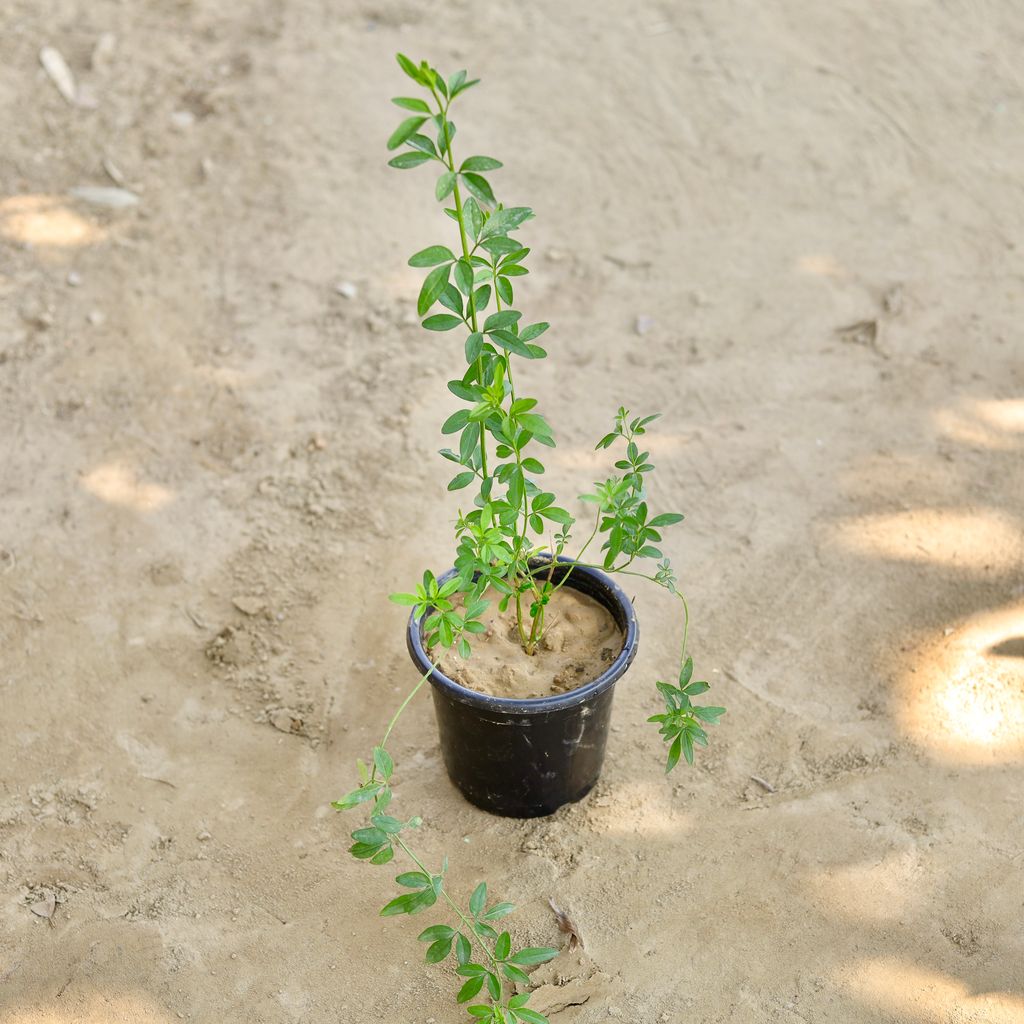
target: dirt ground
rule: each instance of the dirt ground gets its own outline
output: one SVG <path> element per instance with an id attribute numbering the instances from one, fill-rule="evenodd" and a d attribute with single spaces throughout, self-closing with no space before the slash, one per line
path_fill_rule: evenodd
<path id="1" fill-rule="evenodd" d="M 424 816 L 424 854 L 449 857 L 456 892 L 487 878 L 495 896 L 516 901 L 518 941 L 559 944 L 549 897 L 577 920 L 587 948 L 542 969 L 537 1003 L 559 1024 L 605 1021 L 1007 1024 L 1024 1020 L 1024 265 L 1023 12 L 1012 0 L 542 4 L 175 0 L 5 0 L 0 18 L 0 466 L 0 1019 L 4 1023 L 462 1021 L 448 969 L 421 965 L 420 919 L 378 919 L 390 876 L 346 856 L 350 821 L 330 810 L 413 678 L 403 643 L 404 612 L 384 596 L 451 562 L 451 517 L 437 427 L 455 404 L 443 385 L 460 356 L 417 325 L 411 252 L 451 236 L 425 173 L 389 171 L 383 143 L 398 117 L 387 98 L 405 93 L 394 50 L 483 76 L 459 117 L 461 149 L 500 157 L 499 195 L 538 212 L 522 236 L 538 253 L 520 295 L 529 318 L 551 320 L 550 357 L 528 373 L 562 443 L 547 465 L 570 504 L 607 465 L 592 449 L 618 405 L 665 414 L 652 440 L 658 505 L 688 514 L 667 545 L 693 604 L 693 653 L 729 712 L 696 768 L 665 777 L 651 714 L 678 640 L 673 601 L 638 585 L 642 652 L 619 689 L 605 775 L 588 799 L 543 821 L 494 820 L 463 802 L 443 774 L 429 699 L 418 700 L 395 736 L 398 807 Z M 60 49 L 77 81 L 75 106 L 64 99 L 38 62 L 44 44 Z M 140 202 L 120 210 L 70 197 L 69 189 L 122 183 Z"/>

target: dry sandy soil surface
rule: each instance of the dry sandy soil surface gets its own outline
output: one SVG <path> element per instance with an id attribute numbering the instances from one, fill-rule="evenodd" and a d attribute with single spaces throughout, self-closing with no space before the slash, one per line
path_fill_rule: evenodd
<path id="1" fill-rule="evenodd" d="M 550 357 L 528 374 L 562 441 L 548 468 L 571 503 L 607 465 L 592 449 L 617 405 L 665 413 L 653 441 L 659 506 L 688 513 L 668 545 L 693 603 L 693 652 L 729 712 L 697 766 L 666 778 L 650 715 L 678 640 L 674 601 L 638 586 L 642 653 L 619 689 L 605 775 L 589 798 L 542 821 L 493 820 L 462 801 L 443 774 L 429 699 L 418 700 L 395 736 L 399 807 L 425 817 L 421 847 L 435 862 L 448 852 L 457 893 L 487 877 L 495 895 L 515 901 L 518 941 L 560 943 L 548 898 L 574 915 L 587 947 L 542 970 L 538 1001 L 557 1021 L 1007 1024 L 1024 1020 L 1024 569 L 1023 12 L 1012 0 L 939 3 L 399 3 L 5 0 L 0 29 L 0 439 L 0 1019 L 5 1023 L 459 1021 L 449 969 L 421 965 L 420 919 L 380 920 L 390 874 L 347 857 L 349 821 L 330 810 L 413 678 L 403 642 L 404 613 L 384 596 L 452 558 L 447 470 L 436 457 L 454 336 L 425 334 L 412 313 L 420 273 L 404 266 L 408 253 L 451 236 L 426 174 L 389 171 L 383 146 L 404 89 L 394 50 L 483 75 L 460 115 L 462 148 L 501 157 L 500 195 L 539 214 L 523 233 L 537 255 L 521 294 L 528 318 L 551 320 Z M 64 100 L 38 61 L 44 44 L 60 49 L 77 81 L 76 105 Z M 115 210 L 68 195 L 118 178 L 141 199 Z"/>

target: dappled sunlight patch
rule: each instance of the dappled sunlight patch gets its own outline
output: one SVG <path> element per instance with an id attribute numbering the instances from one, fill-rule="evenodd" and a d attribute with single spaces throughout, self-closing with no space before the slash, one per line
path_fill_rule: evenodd
<path id="1" fill-rule="evenodd" d="M 879 922 L 899 920 L 916 906 L 920 893 L 921 867 L 919 853 L 911 848 L 856 863 L 839 865 L 817 871 L 810 879 L 813 890 L 828 909 L 850 919 Z"/>
<path id="2" fill-rule="evenodd" d="M 694 825 L 691 815 L 680 811 L 668 788 L 651 780 L 641 779 L 624 782 L 605 788 L 603 792 L 591 798 L 588 810 L 591 821 L 596 830 L 608 834 L 651 838 L 680 837 L 693 831 Z"/>
<path id="3" fill-rule="evenodd" d="M 886 1020 L 897 1020 L 911 1024 L 946 1024 L 954 1020 L 975 1020 L 989 1024 L 1019 1024 L 1024 1018 L 1024 998 L 1005 992 L 972 993 L 968 986 L 955 977 L 892 958 L 865 960 L 851 967 L 845 966 L 838 971 L 837 985 L 859 1000 L 885 1014 Z"/>
<path id="4" fill-rule="evenodd" d="M 847 276 L 847 270 L 833 255 L 821 253 L 812 253 L 800 257 L 796 263 L 797 270 L 802 273 L 815 276 L 839 279 Z"/>
<path id="5" fill-rule="evenodd" d="M 140 481 L 133 471 L 120 462 L 109 462 L 98 466 L 80 478 L 81 486 L 92 495 L 110 504 L 133 509 L 140 512 L 151 512 L 163 507 L 173 499 L 173 492 L 159 484 Z"/>
<path id="6" fill-rule="evenodd" d="M 103 228 L 74 210 L 65 199 L 58 196 L 39 194 L 14 195 L 0 201 L 0 236 L 12 241 L 35 246 L 54 247 L 76 247 L 94 243 L 103 239 L 107 233 Z"/>
<path id="7" fill-rule="evenodd" d="M 1024 656 L 1024 602 L 1010 608 L 979 615 L 953 629 L 948 636 L 918 657 L 901 682 L 906 695 L 900 716 L 905 730 L 920 745 L 959 762 L 982 763 L 1010 760 L 1024 756 Z"/>
<path id="8" fill-rule="evenodd" d="M 918 563 L 976 571 L 1014 571 L 1024 556 L 1024 528 L 1012 517 L 989 510 L 969 510 L 953 508 L 918 508 L 898 512 L 863 515 L 840 520 L 832 527 L 832 537 L 839 546 L 855 553 L 895 561 Z"/>
<path id="9" fill-rule="evenodd" d="M 941 434 L 949 439 L 971 447 L 992 450 L 1014 450 L 1019 448 L 1024 434 L 1024 399 L 990 399 L 986 400 L 964 400 L 955 407 L 940 409 L 934 415 L 935 424 Z"/>
<path id="10" fill-rule="evenodd" d="M 994 428 L 1009 434 L 1024 434 L 1024 399 L 1006 399 L 1002 400 L 982 400 L 974 403 L 977 416 Z"/>
<path id="11" fill-rule="evenodd" d="M 5 1011 L 4 1024 L 170 1024 L 177 1019 L 175 1015 L 159 1007 L 144 995 L 114 995 L 107 993 L 82 996 L 68 993 L 57 1003 L 49 1003 L 12 1009 L 9 1005 Z"/>

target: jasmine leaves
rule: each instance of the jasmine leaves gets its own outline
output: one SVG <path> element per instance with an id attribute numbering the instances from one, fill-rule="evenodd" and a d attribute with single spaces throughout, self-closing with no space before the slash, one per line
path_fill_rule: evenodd
<path id="1" fill-rule="evenodd" d="M 666 709 L 664 713 L 652 716 L 647 721 L 659 724 L 659 732 L 669 747 L 665 773 L 671 772 L 682 755 L 691 766 L 694 760 L 694 745 L 707 746 L 707 735 L 701 724 L 716 724 L 719 718 L 727 712 L 723 707 L 693 705 L 691 698 L 711 689 L 707 681 L 692 681 L 693 667 L 692 657 L 687 657 L 680 672 L 678 687 L 659 681 L 656 685 L 664 700 Z"/>
<path id="2" fill-rule="evenodd" d="M 471 646 L 465 634 L 483 633 L 486 627 L 478 620 L 487 606 L 487 601 L 475 598 L 465 601 L 465 606 L 461 612 L 456 609 L 452 599 L 457 592 L 470 590 L 470 585 L 458 574 L 441 584 L 429 570 L 424 573 L 422 584 L 417 584 L 415 593 L 397 593 L 389 595 L 389 599 L 399 605 L 412 606 L 414 617 L 423 619 L 422 625 L 425 643 L 429 649 L 440 645 L 446 648 L 457 646 L 461 657 L 470 657 Z"/>

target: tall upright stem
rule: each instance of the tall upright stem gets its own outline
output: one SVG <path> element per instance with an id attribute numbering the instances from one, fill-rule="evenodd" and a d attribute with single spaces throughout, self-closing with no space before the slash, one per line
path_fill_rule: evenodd
<path id="1" fill-rule="evenodd" d="M 431 92 L 438 106 L 445 146 L 445 157 L 450 173 L 456 174 L 447 117 L 448 105 L 443 103 L 434 86 L 431 84 Z M 469 263 L 470 251 L 466 229 L 461 193 L 456 175 L 453 191 L 457 220 L 459 227 L 463 258 Z M 485 480 L 488 478 L 485 425 L 480 423 L 480 450 L 482 475 Z M 473 333 L 478 331 L 478 322 L 471 281 L 469 297 L 467 297 Z M 483 386 L 483 360 L 481 354 L 476 361 L 478 382 Z"/>

